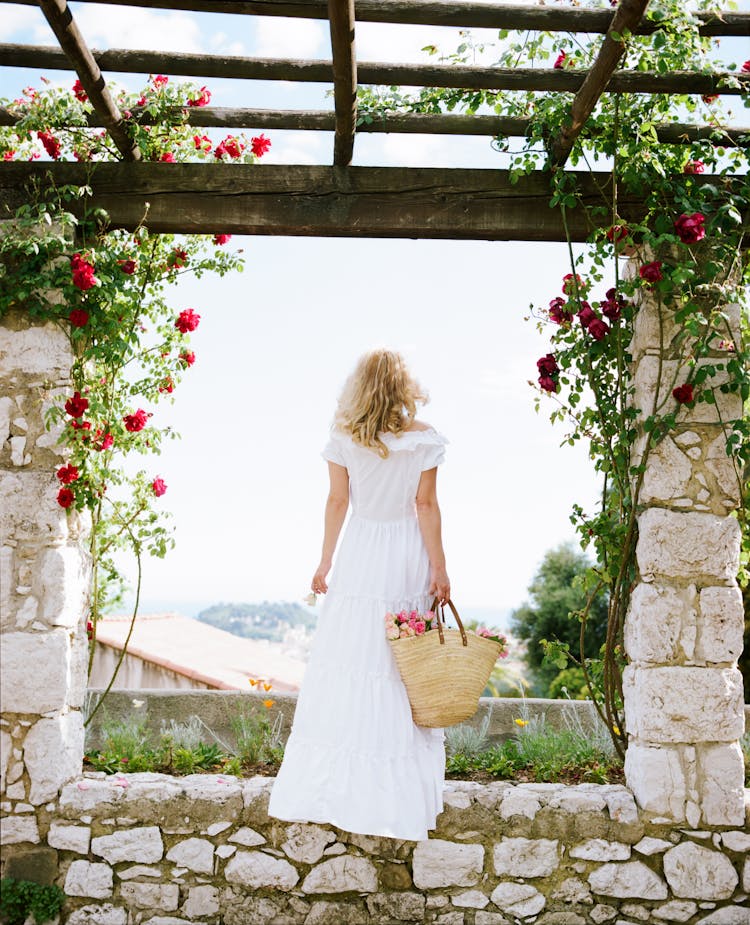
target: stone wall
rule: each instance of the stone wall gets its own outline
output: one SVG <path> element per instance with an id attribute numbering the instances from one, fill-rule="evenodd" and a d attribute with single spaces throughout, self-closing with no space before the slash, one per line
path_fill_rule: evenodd
<path id="1" fill-rule="evenodd" d="M 622 925 L 680 923 L 708 925 L 746 925 L 750 920 L 750 834 L 737 828 L 712 831 L 673 828 L 638 810 L 628 789 L 620 786 L 446 782 L 443 811 L 432 837 L 418 843 L 354 834 L 329 825 L 285 823 L 267 816 L 272 778 L 199 775 L 177 778 L 151 773 L 108 775 L 95 771 L 65 785 L 53 810 L 43 809 L 39 831 L 5 868 L 22 872 L 24 856 L 49 872 L 68 896 L 62 920 L 69 925 L 176 925 L 198 922 L 240 925 L 350 925 L 409 922 L 442 925 L 511 925 L 523 921 L 547 925 Z"/>

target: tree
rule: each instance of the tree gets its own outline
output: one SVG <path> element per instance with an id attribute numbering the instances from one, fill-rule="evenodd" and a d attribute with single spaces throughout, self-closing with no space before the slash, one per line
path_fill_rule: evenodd
<path id="1" fill-rule="evenodd" d="M 580 621 L 571 614 L 585 607 L 587 596 L 580 579 L 591 569 L 591 563 L 584 553 L 577 550 L 571 541 L 562 544 L 546 553 L 528 589 L 531 601 L 525 603 L 511 614 L 511 626 L 515 635 L 528 643 L 526 661 L 539 679 L 541 692 L 549 696 L 550 686 L 560 671 L 558 665 L 544 664 L 544 651 L 541 641 L 546 640 L 567 643 L 573 656 L 579 658 Z M 589 612 L 586 628 L 584 653 L 586 657 L 597 657 L 606 637 L 607 614 L 607 597 L 603 594 L 596 598 Z"/>

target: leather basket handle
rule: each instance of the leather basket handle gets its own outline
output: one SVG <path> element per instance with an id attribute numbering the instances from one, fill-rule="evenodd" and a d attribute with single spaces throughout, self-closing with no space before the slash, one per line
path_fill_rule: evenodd
<path id="1" fill-rule="evenodd" d="M 445 620 L 444 613 L 444 604 L 441 604 L 436 596 L 433 601 L 430 609 L 436 614 L 440 643 L 444 643 L 443 625 Z M 465 630 L 456 608 L 451 599 L 449 599 L 444 603 L 449 606 L 455 619 L 461 634 L 463 646 L 468 646 L 468 641 Z"/>

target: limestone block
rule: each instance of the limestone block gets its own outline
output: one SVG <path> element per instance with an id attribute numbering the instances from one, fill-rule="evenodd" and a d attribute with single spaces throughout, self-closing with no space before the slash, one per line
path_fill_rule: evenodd
<path id="1" fill-rule="evenodd" d="M 170 911 L 176 910 L 179 902 L 179 887 L 177 883 L 144 883 L 135 881 L 122 884 L 120 890 L 123 899 L 130 905 L 151 910 Z"/>
<path id="2" fill-rule="evenodd" d="M 64 887 L 65 893 L 70 896 L 80 896 L 96 898 L 107 898 L 112 896 L 113 890 L 113 870 L 108 864 L 83 860 L 74 860 L 68 869 Z"/>
<path id="3" fill-rule="evenodd" d="M 680 822 L 684 820 L 687 797 L 687 784 L 684 770 L 678 748 L 650 747 L 631 741 L 625 755 L 625 773 L 627 782 L 641 808 L 659 817 L 664 817 Z"/>
<path id="4" fill-rule="evenodd" d="M 610 789 L 605 789 L 604 798 L 612 821 L 624 825 L 639 825 L 640 819 L 637 806 L 631 792 L 624 787 L 614 787 Z"/>
<path id="5" fill-rule="evenodd" d="M 360 903 L 326 901 L 317 901 L 312 903 L 309 913 L 304 919 L 305 925 L 357 925 L 370 920 Z M 277 917 L 272 918 L 266 917 L 262 918 L 258 917 L 252 922 L 280 922 L 291 923 L 293 919 Z M 247 920 L 243 919 L 242 925 Z M 235 924 L 240 925 L 240 921 Z"/>
<path id="6" fill-rule="evenodd" d="M 685 589 L 679 589 L 655 583 L 639 583 L 633 591 L 625 624 L 624 639 L 627 654 L 634 662 L 661 663 L 673 661 L 681 655 L 680 644 L 684 626 L 695 625 L 697 601 L 696 587 L 692 585 Z"/>
<path id="7" fill-rule="evenodd" d="M 323 856 L 323 852 L 327 845 L 336 840 L 335 833 L 316 824 L 293 823 L 287 827 L 287 840 L 280 846 L 286 855 L 293 860 L 308 864 L 314 864 Z"/>
<path id="8" fill-rule="evenodd" d="M 206 828 L 204 833 L 212 837 L 231 827 L 232 823 L 231 821 L 220 821 L 210 825 Z"/>
<path id="9" fill-rule="evenodd" d="M 726 744 L 706 745 L 697 749 L 697 765 L 700 782 L 700 804 L 704 823 L 713 826 L 743 825 L 744 820 L 744 763 L 742 751 L 738 742 Z"/>
<path id="10" fill-rule="evenodd" d="M 741 499 L 740 494 L 740 485 L 741 479 L 738 473 L 737 465 L 733 458 L 726 453 L 726 436 L 722 433 L 708 444 L 705 455 L 705 467 L 714 477 L 719 488 L 724 498 L 731 501 L 734 507 L 739 507 Z"/>
<path id="11" fill-rule="evenodd" d="M 56 497 L 60 483 L 47 471 L 24 470 L 20 471 L 0 471 L 0 537 L 12 537 L 18 542 L 30 541 L 37 544 L 42 537 L 48 543 L 65 541 L 79 532 L 81 524 L 86 519 L 75 513 L 68 513 L 57 504 Z"/>
<path id="12" fill-rule="evenodd" d="M 465 914 L 456 910 L 439 914 L 435 918 L 435 925 L 465 925 Z"/>
<path id="13" fill-rule="evenodd" d="M 522 877 L 526 878 L 547 877 L 555 871 L 559 864 L 559 844 L 557 840 L 543 839 L 530 839 L 519 837 L 517 838 L 504 838 L 494 846 L 493 856 L 495 873 L 500 876 Z"/>
<path id="14" fill-rule="evenodd" d="M 742 594 L 738 586 L 732 587 L 706 587 L 700 591 L 700 608 L 701 618 L 699 622 L 695 656 L 700 661 L 719 663 L 737 661 L 743 650 L 744 612 Z"/>
<path id="15" fill-rule="evenodd" d="M 244 820 L 254 825 L 261 825 L 268 822 L 269 818 L 267 810 L 274 779 L 269 777 L 257 776 L 243 781 L 242 793 L 244 808 Z"/>
<path id="16" fill-rule="evenodd" d="M 470 890 L 451 896 L 451 901 L 454 906 L 478 909 L 484 909 L 488 904 L 490 900 L 484 893 L 479 890 Z"/>
<path id="17" fill-rule="evenodd" d="M 593 871 L 588 878 L 592 891 L 597 894 L 619 898 L 636 898 L 654 900 L 666 899 L 668 894 L 667 886 L 657 874 L 640 861 L 630 861 L 622 863 L 608 863 Z"/>
<path id="18" fill-rule="evenodd" d="M 397 922 L 423 922 L 426 905 L 425 897 L 418 893 L 406 891 L 391 893 L 376 893 L 366 898 L 366 906 L 374 921 Z"/>
<path id="19" fill-rule="evenodd" d="M 14 412 L 15 406 L 14 400 L 8 396 L 0 396 L 0 452 L 3 445 L 10 435 L 10 429 L 11 417 Z"/>
<path id="20" fill-rule="evenodd" d="M 592 908 L 590 915 L 592 921 L 597 925 L 604 922 L 610 921 L 616 917 L 617 911 L 614 907 L 604 904 L 597 904 Z"/>
<path id="21" fill-rule="evenodd" d="M 194 872 L 212 874 L 214 870 L 214 846 L 209 840 L 193 837 L 179 842 L 169 849 L 166 856 L 168 860 L 172 861 L 181 867 L 185 867 Z"/>
<path id="22" fill-rule="evenodd" d="M 47 845 L 62 850 L 67 850 L 82 854 L 88 854 L 91 832 L 91 826 L 84 826 L 70 825 L 52 822 L 47 837 Z"/>
<path id="23" fill-rule="evenodd" d="M 225 859 L 232 856 L 237 850 L 236 846 L 228 845 L 219 845 L 216 849 L 216 855 L 220 858 Z"/>
<path id="24" fill-rule="evenodd" d="M 69 341 L 63 330 L 51 321 L 44 324 L 35 323 L 31 326 L 14 329 L 4 325 L 0 326 L 0 366 L 7 375 L 18 373 L 31 377 L 38 377 L 39 381 L 67 379 L 74 359 Z"/>
<path id="25" fill-rule="evenodd" d="M 134 865 L 125 869 L 122 869 L 117 872 L 118 879 L 123 880 L 132 879 L 136 877 L 150 877 L 159 878 L 161 874 L 160 868 L 155 866 L 138 865 Z"/>
<path id="26" fill-rule="evenodd" d="M 742 887 L 745 892 L 750 892 L 750 858 L 747 858 L 744 863 L 743 869 L 742 882 Z"/>
<path id="27" fill-rule="evenodd" d="M 68 635 L 63 629 L 46 632 L 11 632 L 3 634 L 3 641 L 0 647 L 0 696 L 3 713 L 45 713 L 55 710 L 62 710 L 66 704 L 70 653 Z M 39 678 L 44 678 L 44 684 L 39 683 Z"/>
<path id="28" fill-rule="evenodd" d="M 662 839 L 646 836 L 632 847 L 635 851 L 646 856 L 652 856 L 655 854 L 662 853 L 673 846 L 671 842 Z"/>
<path id="29" fill-rule="evenodd" d="M 679 898 L 702 900 L 721 900 L 731 897 L 740 879 L 731 862 L 725 855 L 692 842 L 684 842 L 669 850 L 664 856 L 664 874 L 674 895 Z"/>
<path id="30" fill-rule="evenodd" d="M 127 909 L 116 907 L 109 903 L 99 905 L 87 905 L 72 911 L 66 919 L 66 925 L 127 925 Z"/>
<path id="31" fill-rule="evenodd" d="M 750 853 L 750 833 L 739 831 L 730 831 L 721 833 L 721 840 L 724 847 L 731 851 L 746 853 Z"/>
<path id="32" fill-rule="evenodd" d="M 377 871 L 372 862 L 367 858 L 348 855 L 340 855 L 321 862 L 312 869 L 305 879 L 301 887 L 304 893 L 328 893 L 352 891 L 373 893 L 377 891 Z"/>
<path id="33" fill-rule="evenodd" d="M 14 548 L 8 545 L 1 545 L 0 550 L 0 626 L 4 632 L 9 629 L 13 628 L 14 623 L 11 611 L 11 604 L 12 590 L 14 586 L 13 580 L 14 570 Z"/>
<path id="34" fill-rule="evenodd" d="M 546 899 L 536 888 L 528 884 L 509 882 L 502 882 L 494 889 L 490 897 L 492 902 L 503 912 L 513 916 L 526 917 L 538 914 L 546 904 Z"/>
<path id="35" fill-rule="evenodd" d="M 639 536 L 636 549 L 638 566 L 643 580 L 650 583 L 657 575 L 694 581 L 704 576 L 713 582 L 733 582 L 739 568 L 740 530 L 738 521 L 731 517 L 719 517 L 712 514 L 692 512 L 684 513 L 671 511 L 661 508 L 649 508 L 638 516 Z"/>
<path id="36" fill-rule="evenodd" d="M 600 813 L 606 808 L 606 800 L 601 793 L 579 787 L 565 787 L 555 792 L 546 803 L 550 809 L 558 809 L 563 812 L 578 815 L 582 813 Z"/>
<path id="37" fill-rule="evenodd" d="M 504 791 L 502 797 L 502 801 L 500 805 L 500 815 L 502 819 L 508 820 L 516 816 L 522 816 L 532 820 L 534 819 L 541 806 L 540 800 L 536 794 L 525 791 L 519 788 L 511 788 Z"/>
<path id="38" fill-rule="evenodd" d="M 41 618 L 51 626 L 76 627 L 81 619 L 88 594 L 88 580 L 89 574 L 88 559 L 78 545 L 67 545 L 48 548 L 41 557 L 39 583 L 43 590 Z"/>
<path id="39" fill-rule="evenodd" d="M 595 861 L 629 860 L 631 853 L 630 846 L 618 842 L 614 842 L 599 838 L 593 838 L 570 849 L 569 857 Z"/>
<path id="40" fill-rule="evenodd" d="M 108 835 L 93 838 L 91 844 L 91 851 L 95 854 L 105 858 L 109 863 L 114 864 L 123 861 L 133 861 L 141 863 L 153 863 L 162 859 L 164 852 L 161 833 L 157 826 L 147 826 L 120 830 Z"/>
<path id="41" fill-rule="evenodd" d="M 22 598 L 22 602 L 16 611 L 15 622 L 15 628 L 21 630 L 25 629 L 36 621 L 38 614 L 39 602 L 32 594 Z"/>
<path id="42" fill-rule="evenodd" d="M 11 754 L 12 742 L 12 738 L 10 734 L 4 731 L 0 731 L 0 793 L 6 790 L 6 776 L 9 759 Z"/>
<path id="43" fill-rule="evenodd" d="M 24 843 L 31 843 L 36 844 L 40 842 L 37 820 L 35 816 L 4 816 L 0 825 L 0 845 Z"/>
<path id="44" fill-rule="evenodd" d="M 413 853 L 413 877 L 415 886 L 419 889 L 427 889 L 451 886 L 475 886 L 483 870 L 484 860 L 484 848 L 477 844 L 457 844 L 447 840 L 431 838 L 417 843 Z"/>
<path id="45" fill-rule="evenodd" d="M 685 381 L 691 369 L 675 360 L 665 360 L 662 364 L 662 375 L 659 391 L 659 412 L 664 413 L 671 410 L 676 410 L 676 423 L 681 424 L 686 423 L 690 425 L 737 420 L 742 417 L 742 402 L 738 393 L 721 393 L 718 387 L 728 381 L 727 373 L 720 371 L 706 381 L 705 387 L 713 387 L 716 403 L 698 402 L 691 408 L 685 405 L 678 406 L 670 393 L 670 386 L 674 382 L 678 385 Z M 654 399 L 657 389 L 659 369 L 659 359 L 657 355 L 649 354 L 642 356 L 635 369 L 633 380 L 634 389 L 632 403 L 633 407 L 642 410 L 644 418 L 653 413 Z M 697 366 L 703 366 L 714 364 L 715 360 L 703 359 L 698 361 Z"/>
<path id="46" fill-rule="evenodd" d="M 509 920 L 499 913 L 482 910 L 478 910 L 475 915 L 475 925 L 509 925 Z"/>
<path id="47" fill-rule="evenodd" d="M 220 911 L 219 892 L 217 888 L 209 885 L 191 886 L 188 892 L 188 897 L 180 910 L 191 919 L 211 916 L 216 914 Z"/>
<path id="48" fill-rule="evenodd" d="M 739 738 L 744 729 L 744 703 L 742 677 L 738 669 L 705 667 L 641 667 L 628 665 L 623 672 L 623 688 L 629 733 L 644 742 L 668 743 L 730 742 Z"/>
<path id="49" fill-rule="evenodd" d="M 77 709 L 51 718 L 44 718 L 37 721 L 29 730 L 24 741 L 23 754 L 31 785 L 28 800 L 35 805 L 39 805 L 57 797 L 63 785 L 80 774 L 84 748 L 84 732 L 82 715 Z"/>
<path id="50" fill-rule="evenodd" d="M 670 923 L 680 923 L 688 921 L 697 911 L 698 907 L 697 904 L 691 901 L 677 900 L 672 900 L 652 910 L 652 914 L 654 918 Z"/>
<path id="51" fill-rule="evenodd" d="M 698 920 L 697 925 L 747 925 L 750 918 L 748 915 L 748 909 L 745 904 L 744 906 L 728 906 L 722 907 L 711 913 L 705 917 Z"/>
<path id="52" fill-rule="evenodd" d="M 266 843 L 266 838 L 250 827 L 241 827 L 227 839 L 230 842 L 240 844 L 247 847 L 252 847 Z"/>
<path id="53" fill-rule="evenodd" d="M 259 851 L 238 851 L 226 865 L 224 876 L 228 883 L 234 883 L 255 889 L 267 887 L 289 890 L 295 886 L 299 879 L 299 875 L 296 869 L 287 861 L 283 859 L 278 859 L 258 850 Z"/>
<path id="54" fill-rule="evenodd" d="M 585 883 L 575 877 L 563 880 L 557 888 L 552 892 L 551 897 L 554 900 L 558 900 L 570 904 L 590 904 L 593 902 L 589 888 Z"/>
<path id="55" fill-rule="evenodd" d="M 692 465 L 690 460 L 668 435 L 666 436 L 650 450 L 639 497 L 639 502 L 645 504 L 655 501 L 667 502 L 688 495 L 688 488 L 692 475 Z"/>

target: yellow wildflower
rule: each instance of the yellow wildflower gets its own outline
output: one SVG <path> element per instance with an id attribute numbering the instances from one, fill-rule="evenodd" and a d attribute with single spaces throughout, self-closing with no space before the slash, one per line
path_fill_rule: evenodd
<path id="1" fill-rule="evenodd" d="M 266 708 L 270 708 L 274 703 L 275 701 L 272 699 L 266 699 L 262 702 Z"/>
<path id="2" fill-rule="evenodd" d="M 267 691 L 271 689 L 273 684 L 265 682 L 263 684 L 264 689 Z"/>
<path id="3" fill-rule="evenodd" d="M 612 728 L 615 734 L 615 735 L 620 736 L 621 732 L 618 726 L 614 724 Z"/>
<path id="4" fill-rule="evenodd" d="M 523 727 L 527 725 L 528 721 L 518 718 L 517 717 L 514 721 L 519 727 Z"/>

